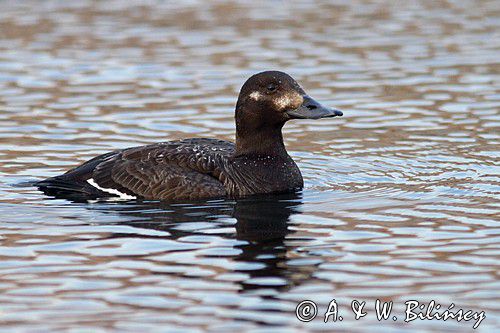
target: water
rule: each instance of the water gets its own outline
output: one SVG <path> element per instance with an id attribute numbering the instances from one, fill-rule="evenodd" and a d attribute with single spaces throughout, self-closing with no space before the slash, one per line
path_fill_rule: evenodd
<path id="1" fill-rule="evenodd" d="M 238 331 L 311 331 L 333 329 L 356 331 L 471 331 L 474 322 L 425 320 L 404 323 L 404 302 L 413 299 L 487 313 L 479 331 L 498 331 L 500 325 L 499 238 L 499 109 L 500 104 L 498 1 L 468 1 L 374 2 L 358 1 L 316 2 L 254 2 L 191 1 L 183 3 L 146 1 L 10 2 L 0 2 L 0 321 L 4 331 Z M 97 154 L 120 148 L 186 137 L 215 137 L 232 140 L 234 135 L 233 110 L 239 88 L 251 73 L 276 68 L 291 73 L 314 98 L 344 111 L 344 117 L 317 121 L 294 121 L 285 126 L 286 145 L 304 174 L 305 191 L 284 197 L 174 204 L 119 202 L 74 203 L 46 197 L 25 183 L 55 175 Z M 316 302 L 320 313 L 315 321 L 303 323 L 294 317 L 295 306 L 305 298 Z M 373 309 L 375 300 L 394 301 L 396 320 L 377 321 Z M 321 318 L 332 298 L 339 304 L 343 321 L 324 323 Z M 367 316 L 357 321 L 349 308 L 352 300 L 366 301 Z"/>

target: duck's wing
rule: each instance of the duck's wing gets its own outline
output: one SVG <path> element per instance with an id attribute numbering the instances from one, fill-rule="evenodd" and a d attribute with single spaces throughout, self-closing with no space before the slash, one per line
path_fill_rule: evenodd
<path id="1" fill-rule="evenodd" d="M 94 196 L 118 196 L 126 199 L 141 198 L 155 200 L 171 200 L 194 199 L 225 196 L 226 192 L 223 184 L 219 179 L 224 161 L 234 150 L 233 143 L 221 140 L 205 139 L 189 139 L 178 141 L 174 141 L 127 149 L 99 156 L 70 171 L 63 175 L 51 179 L 58 181 L 57 187 L 61 188 L 66 187 L 69 191 L 75 186 L 81 191 Z"/>

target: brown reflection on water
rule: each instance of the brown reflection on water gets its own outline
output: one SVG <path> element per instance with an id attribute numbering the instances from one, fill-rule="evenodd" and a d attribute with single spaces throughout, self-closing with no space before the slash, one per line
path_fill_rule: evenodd
<path id="1" fill-rule="evenodd" d="M 498 297 L 499 213 L 499 35 L 497 1 L 426 1 L 398 2 L 382 1 L 254 2 L 190 1 L 185 3 L 120 1 L 93 2 L 22 1 L 0 3 L 0 281 L 0 322 L 11 329 L 52 331 L 86 327 L 95 330 L 248 330 L 271 325 L 285 325 L 291 330 L 324 330 L 327 326 L 319 319 L 307 324 L 299 323 L 292 313 L 300 299 L 313 299 L 323 309 L 335 297 L 346 312 L 352 298 L 373 302 L 377 297 L 401 303 L 412 298 L 487 312 L 481 328 L 493 332 L 500 324 Z M 233 110 L 239 88 L 251 73 L 276 68 L 291 73 L 314 98 L 343 110 L 345 117 L 319 121 L 298 121 L 285 125 L 286 145 L 304 173 L 306 189 L 296 197 L 237 202 L 228 201 L 165 206 L 124 203 L 74 203 L 46 198 L 23 182 L 54 175 L 97 154 L 124 147 L 186 137 L 234 138 Z M 368 324 L 379 330 L 411 328 L 417 331 L 470 330 L 471 322 L 378 322 L 373 315 L 356 322 L 347 315 L 335 328 L 363 331 Z M 255 210 L 262 213 L 263 219 L 251 220 Z"/>

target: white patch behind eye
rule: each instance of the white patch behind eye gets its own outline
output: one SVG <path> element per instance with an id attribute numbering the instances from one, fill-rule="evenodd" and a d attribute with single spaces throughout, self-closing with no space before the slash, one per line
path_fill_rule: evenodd
<path id="1" fill-rule="evenodd" d="M 256 91 L 252 92 L 249 96 L 251 96 L 249 97 L 256 101 L 260 100 L 260 99 L 262 96 L 260 92 Z"/>
<path id="2" fill-rule="evenodd" d="M 126 194 L 119 191 L 115 189 L 107 188 L 103 188 L 98 185 L 94 180 L 93 178 L 89 179 L 86 181 L 92 186 L 104 192 L 106 192 L 112 194 L 118 195 L 120 199 L 126 199 L 128 200 L 133 199 L 137 199 L 137 197 Z"/>

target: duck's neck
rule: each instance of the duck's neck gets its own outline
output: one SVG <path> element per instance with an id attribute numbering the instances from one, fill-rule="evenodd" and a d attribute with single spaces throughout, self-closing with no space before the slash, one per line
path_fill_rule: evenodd
<path id="1" fill-rule="evenodd" d="M 242 125 L 237 122 L 236 127 L 236 147 L 235 156 L 250 155 L 280 156 L 284 157 L 288 156 L 283 140 L 282 131 L 283 124 L 255 127 L 251 128 Z"/>

